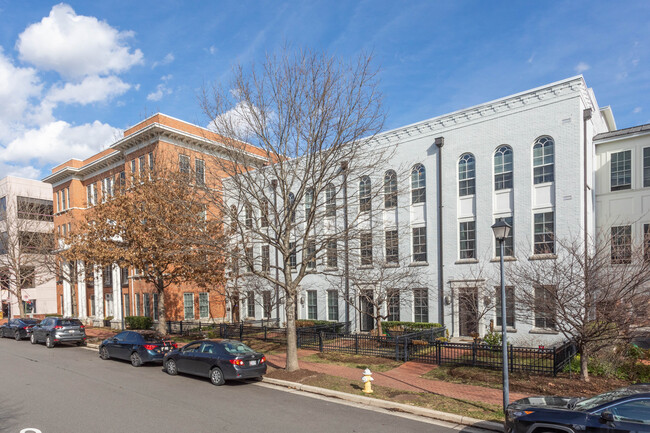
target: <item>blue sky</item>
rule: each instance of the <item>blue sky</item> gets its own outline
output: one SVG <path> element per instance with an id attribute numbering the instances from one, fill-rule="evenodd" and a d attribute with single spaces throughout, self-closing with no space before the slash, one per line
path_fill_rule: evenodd
<path id="1" fill-rule="evenodd" d="M 48 3 L 43 1 L 0 1 L 0 177 L 10 174 L 38 179 L 48 174 L 52 167 L 72 157 L 85 158 L 112 143 L 122 130 L 159 111 L 203 126 L 208 123 L 196 100 L 203 83 L 228 81 L 233 64 L 250 65 L 287 43 L 350 58 L 362 51 L 374 51 L 388 116 L 386 130 L 415 122 L 582 73 L 602 106 L 612 106 L 619 129 L 650 122 L 650 2 L 645 0 L 617 2 L 605 1 L 359 1 L 232 2 L 202 1 L 125 1 Z"/>

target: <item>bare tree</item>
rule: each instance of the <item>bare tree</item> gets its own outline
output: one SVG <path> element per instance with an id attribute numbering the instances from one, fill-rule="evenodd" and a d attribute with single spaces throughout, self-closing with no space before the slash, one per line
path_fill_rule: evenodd
<path id="1" fill-rule="evenodd" d="M 650 259 L 644 252 L 649 245 L 633 245 L 631 233 L 623 231 L 600 236 L 597 242 L 590 242 L 590 247 L 586 249 L 582 240 L 570 239 L 555 239 L 556 250 L 554 258 L 547 260 L 521 260 L 515 265 L 508 267 L 508 279 L 517 286 L 516 296 L 519 307 L 531 312 L 535 327 L 555 329 L 567 338 L 576 342 L 581 358 L 581 379 L 589 381 L 587 365 L 588 358 L 593 352 L 618 340 L 628 338 L 634 326 L 648 326 L 647 308 L 650 298 Z"/>
<path id="2" fill-rule="evenodd" d="M 363 176 L 375 176 L 377 168 L 387 159 L 386 148 L 374 141 L 374 135 L 382 129 L 384 118 L 376 71 L 372 66 L 372 57 L 363 55 L 349 65 L 326 55 L 307 51 L 291 52 L 286 49 L 278 55 L 269 55 L 259 68 L 235 67 L 233 83 L 205 88 L 200 101 L 212 127 L 226 145 L 217 150 L 223 157 L 218 174 L 226 178 L 223 191 L 215 191 L 214 202 L 220 204 L 222 214 L 230 216 L 230 235 L 234 253 L 247 274 L 261 278 L 278 290 L 285 302 L 287 333 L 287 370 L 298 370 L 295 321 L 297 297 L 305 275 L 315 271 L 314 260 L 333 245 L 344 258 L 348 250 L 347 244 L 364 225 L 370 212 L 357 212 L 362 203 L 355 191 Z M 269 246 L 272 256 L 277 251 L 278 259 L 263 267 L 256 257 L 261 246 Z"/>
<path id="3" fill-rule="evenodd" d="M 15 199 L 9 202 L 6 209 L 1 210 L 3 214 L 0 236 L 0 278 L 3 290 L 6 290 L 17 299 L 20 317 L 25 317 L 25 309 L 23 303 L 23 289 L 35 287 L 54 279 L 55 275 L 50 265 L 54 260 L 53 250 L 54 246 L 54 238 L 51 225 L 52 217 L 52 204 L 46 200 L 24 197 L 18 194 Z"/>

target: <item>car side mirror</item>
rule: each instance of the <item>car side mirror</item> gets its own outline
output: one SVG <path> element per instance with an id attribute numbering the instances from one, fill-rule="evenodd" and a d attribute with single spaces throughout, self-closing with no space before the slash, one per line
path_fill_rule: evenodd
<path id="1" fill-rule="evenodd" d="M 614 422 L 614 416 L 612 412 L 608 411 L 603 411 L 601 414 L 601 420 L 605 422 Z"/>
<path id="2" fill-rule="evenodd" d="M 118 339 L 116 338 L 112 338 L 112 342 L 114 342 L 114 343 L 118 342 Z"/>

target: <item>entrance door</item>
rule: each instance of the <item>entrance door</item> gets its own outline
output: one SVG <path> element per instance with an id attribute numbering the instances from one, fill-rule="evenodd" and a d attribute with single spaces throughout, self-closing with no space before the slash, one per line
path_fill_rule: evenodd
<path id="1" fill-rule="evenodd" d="M 372 289 L 366 289 L 362 290 L 361 289 L 359 302 L 360 302 L 361 317 L 360 330 L 363 332 L 368 332 L 374 329 L 374 306 L 372 302 L 373 293 Z"/>
<path id="2" fill-rule="evenodd" d="M 461 336 L 471 336 L 472 333 L 478 333 L 478 328 L 477 314 L 478 310 L 478 293 L 477 288 L 459 288 L 459 332 Z"/>
<path id="3" fill-rule="evenodd" d="M 240 294 L 236 293 L 231 296 L 231 306 L 232 310 L 231 313 L 232 319 L 231 319 L 233 323 L 239 322 L 240 320 L 240 304 L 239 295 Z"/>
<path id="4" fill-rule="evenodd" d="M 4 301 L 2 303 L 2 317 L 5 318 L 9 318 L 9 303 Z"/>

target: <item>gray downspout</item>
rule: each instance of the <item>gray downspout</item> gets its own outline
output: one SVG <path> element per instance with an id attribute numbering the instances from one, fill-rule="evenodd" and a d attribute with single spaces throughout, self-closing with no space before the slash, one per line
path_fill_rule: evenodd
<path id="1" fill-rule="evenodd" d="M 274 207 L 273 211 L 275 228 L 277 230 L 278 225 L 277 214 L 277 181 L 278 180 L 274 179 L 270 182 L 273 189 L 274 199 Z M 280 315 L 279 290 L 278 285 L 276 282 L 275 287 L 275 292 L 276 316 L 277 326 L 280 326 Z M 280 280 L 279 279 L 279 266 L 278 259 L 279 261 L 278 250 L 276 246 L 275 251 L 275 277 L 276 281 Z M 268 217 L 268 211 L 267 213 L 267 219 Z"/>
<path id="2" fill-rule="evenodd" d="M 444 288 L 443 265 L 443 224 L 442 185 L 442 148 L 444 145 L 444 137 L 437 137 L 434 142 L 438 149 L 437 158 L 437 214 L 438 228 L 437 226 L 438 242 L 438 321 L 443 327 L 445 322 L 444 315 Z"/>
<path id="3" fill-rule="evenodd" d="M 345 232 L 344 241 L 344 290 L 346 299 L 345 306 L 345 326 L 346 332 L 350 332 L 350 304 L 349 306 L 350 298 L 349 275 L 349 256 L 348 215 L 347 179 L 347 175 L 348 165 L 347 161 L 342 161 L 340 167 L 343 174 L 343 189 L 342 187 L 344 204 L 343 208 L 344 212 L 344 234 Z"/>
<path id="4" fill-rule="evenodd" d="M 588 184 L 588 165 L 587 154 L 588 148 L 587 123 L 592 117 L 592 108 L 583 109 L 583 184 L 583 207 L 584 243 L 584 267 L 585 273 L 584 275 L 585 293 L 589 293 L 589 273 L 588 269 L 589 265 L 588 228 L 588 195 L 590 192 L 590 188 Z"/>

